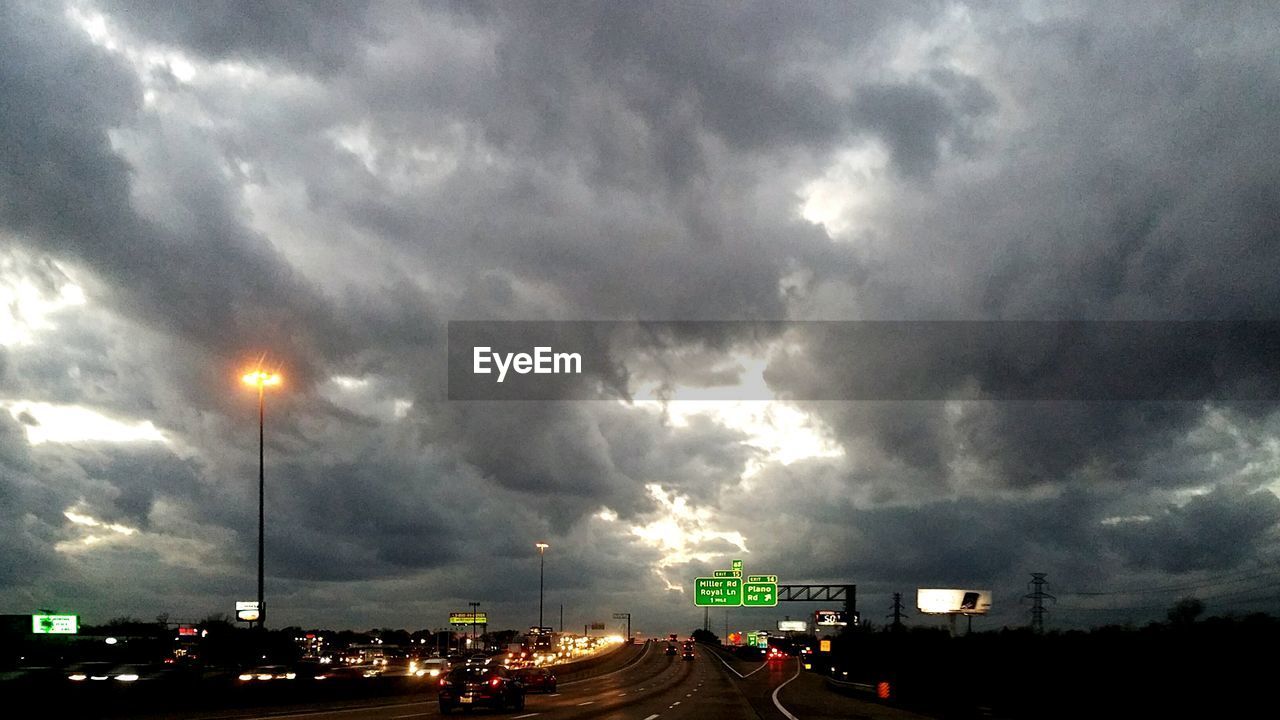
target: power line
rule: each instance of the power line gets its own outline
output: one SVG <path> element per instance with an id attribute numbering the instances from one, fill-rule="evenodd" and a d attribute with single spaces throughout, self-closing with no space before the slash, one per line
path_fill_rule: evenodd
<path id="1" fill-rule="evenodd" d="M 1270 571 L 1262 573 L 1255 573 L 1230 579 L 1209 579 L 1198 581 L 1194 583 L 1138 588 L 1128 590 L 1106 591 L 1063 591 L 1063 595 L 1082 596 L 1099 596 L 1122 595 L 1201 589 L 1242 582 L 1267 577 L 1280 577 L 1280 571 Z M 1227 578 L 1233 575 L 1239 575 L 1240 571 L 1221 576 L 1218 578 Z"/>
<path id="2" fill-rule="evenodd" d="M 1223 593 L 1197 596 L 1200 600 L 1220 602 L 1235 597 L 1272 589 L 1280 588 L 1280 582 L 1275 582 Z M 1058 606 L 1059 610 L 1094 612 L 1150 610 L 1164 609 L 1169 605 L 1126 605 L 1124 606 L 1092 607 L 1070 606 Z"/>

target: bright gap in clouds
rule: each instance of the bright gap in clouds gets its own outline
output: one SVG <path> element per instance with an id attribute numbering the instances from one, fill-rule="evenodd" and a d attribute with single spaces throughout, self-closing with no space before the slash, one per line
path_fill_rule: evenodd
<path id="1" fill-rule="evenodd" d="M 37 402 L 0 400 L 0 407 L 8 410 L 12 417 L 25 428 L 29 444 L 36 445 L 48 442 L 67 444 L 82 442 L 159 442 L 169 444 L 169 439 L 149 421 L 126 421 L 110 417 L 89 408 L 73 405 L 59 405 Z"/>
<path id="2" fill-rule="evenodd" d="M 644 543 L 658 550 L 661 554 L 653 569 L 663 581 L 667 589 L 683 592 L 683 586 L 671 582 L 665 573 L 667 569 L 695 562 L 710 562 L 721 556 L 722 552 L 706 549 L 705 544 L 713 542 L 728 543 L 744 554 L 748 552 L 745 539 L 740 532 L 713 529 L 713 514 L 708 508 L 695 508 L 687 498 L 667 491 L 658 484 L 649 484 L 645 487 L 658 506 L 658 517 L 645 524 L 633 526 L 630 532 Z"/>
<path id="3" fill-rule="evenodd" d="M 53 269 L 62 274 L 62 281 L 56 290 L 43 288 L 22 272 L 20 265 L 31 260 L 20 255 L 0 254 L 0 347 L 12 347 L 33 344 L 36 334 L 53 328 L 52 316 L 65 308 L 84 305 L 86 298 L 82 288 L 72 281 L 65 268 L 57 263 L 52 263 Z"/>

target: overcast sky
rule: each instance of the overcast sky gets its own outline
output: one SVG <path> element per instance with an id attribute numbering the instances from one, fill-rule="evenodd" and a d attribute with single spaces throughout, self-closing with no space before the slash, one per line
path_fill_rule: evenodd
<path id="1" fill-rule="evenodd" d="M 567 629 L 629 610 L 645 632 L 687 631 L 701 622 L 689 581 L 734 560 L 788 582 L 857 582 L 863 616 L 880 623 L 895 593 L 928 586 L 994 589 L 992 627 L 1025 623 L 1028 573 L 1046 572 L 1059 599 L 1050 627 L 1157 618 L 1179 596 L 1198 593 L 1214 613 L 1280 609 L 1280 417 L 1271 403 L 737 402 L 734 388 L 822 387 L 823 365 L 790 363 L 697 337 L 660 373 L 667 402 L 465 403 L 445 399 L 445 324 L 452 320 L 1276 319 L 1280 304 L 1280 13 L 1273 3 L 393 3 L 14 2 L 0 4 L 0 472 L 0 611 L 75 610 L 91 623 L 122 615 L 198 618 L 255 595 L 257 397 L 236 378 L 262 355 L 286 380 L 267 397 L 267 590 L 271 625 L 436 627 L 477 599 L 499 628 L 537 622 L 538 541 L 546 541 L 547 624 L 563 602 Z M 729 618 L 735 630 L 821 608 L 797 604 Z M 682 401 L 682 387 L 719 385 L 719 402 Z"/>

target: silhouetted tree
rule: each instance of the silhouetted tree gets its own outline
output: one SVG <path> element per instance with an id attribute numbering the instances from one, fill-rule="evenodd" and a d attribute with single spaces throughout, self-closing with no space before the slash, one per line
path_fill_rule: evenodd
<path id="1" fill-rule="evenodd" d="M 1188 625 L 1194 622 L 1206 610 L 1203 602 L 1197 598 L 1191 597 L 1186 597 L 1177 601 L 1170 609 L 1167 614 L 1169 622 L 1174 625 Z"/>

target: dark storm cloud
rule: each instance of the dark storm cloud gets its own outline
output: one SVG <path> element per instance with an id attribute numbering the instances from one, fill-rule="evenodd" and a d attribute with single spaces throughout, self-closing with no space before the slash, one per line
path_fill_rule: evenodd
<path id="1" fill-rule="evenodd" d="M 213 59 L 242 59 L 250 61 L 282 61 L 308 71 L 335 72 L 351 60 L 351 49 L 368 29 L 369 3 L 363 1 L 304 3 L 259 3 L 246 0 L 118 2 L 110 0 L 100 4 L 102 8 L 137 32 L 160 42 L 186 48 Z"/>
<path id="2" fill-rule="evenodd" d="M 1236 568 L 1244 561 L 1260 558 L 1259 547 L 1274 540 L 1275 529 L 1280 520 L 1280 500 L 1270 491 L 1245 492 L 1219 488 L 1211 493 L 1194 497 L 1183 506 L 1168 506 L 1146 521 L 1113 524 L 1105 534 L 1106 539 L 1129 565 L 1142 569 L 1156 569 L 1172 573 L 1183 573 L 1196 570 L 1214 570 Z"/>
<path id="3" fill-rule="evenodd" d="M 936 72 L 933 80 L 939 87 L 918 82 L 898 84 L 877 84 L 860 88 L 853 114 L 858 124 L 879 135 L 890 148 L 895 167 L 905 176 L 912 179 L 927 179 L 936 168 L 945 142 L 961 150 L 974 141 L 970 132 L 974 119 L 991 112 L 996 100 L 976 78 L 958 76 L 953 73 Z M 952 92 L 954 96 L 949 98 L 939 88 Z"/>

